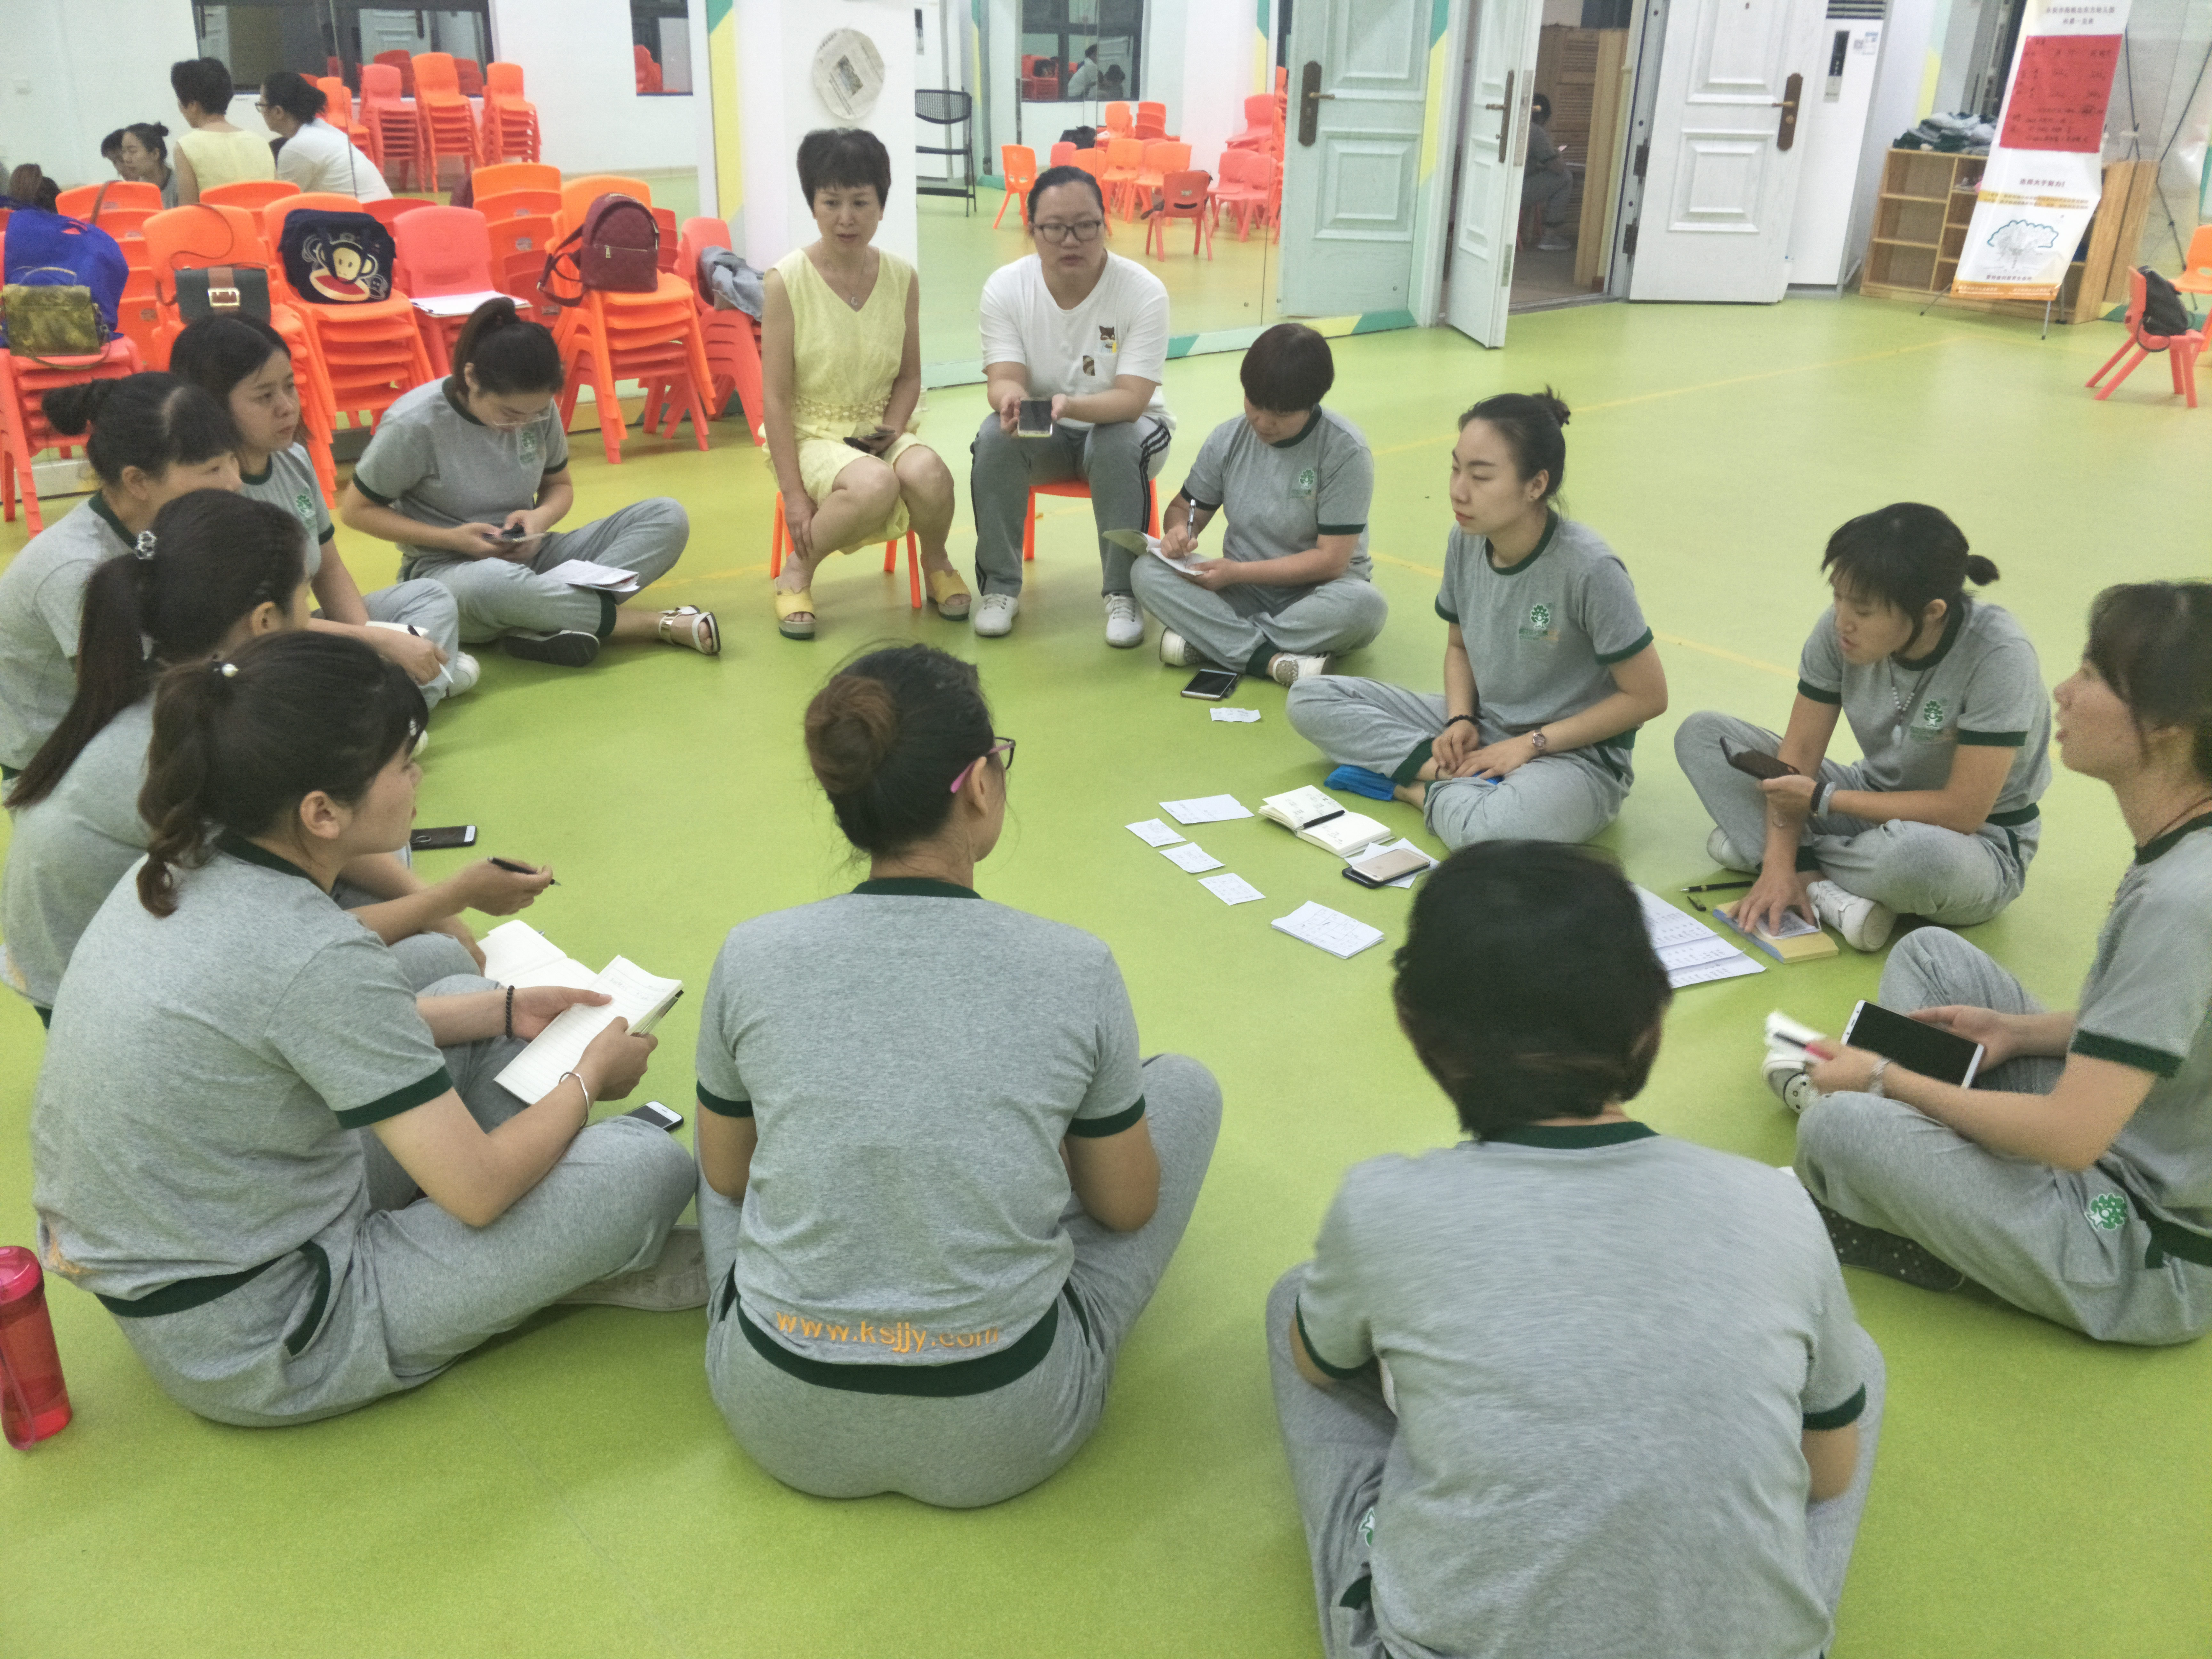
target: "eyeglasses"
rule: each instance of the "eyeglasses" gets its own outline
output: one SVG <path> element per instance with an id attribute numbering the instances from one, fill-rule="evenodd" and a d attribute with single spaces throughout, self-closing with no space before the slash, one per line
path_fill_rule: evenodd
<path id="1" fill-rule="evenodd" d="M 962 768 L 950 786 L 949 793 L 957 793 L 963 783 L 975 768 L 995 756 L 1004 755 L 1000 766 L 1001 775 L 1012 770 L 1017 743 L 1013 738 L 994 738 L 994 744 L 975 761 Z"/>
<path id="2" fill-rule="evenodd" d="M 272 106 L 265 100 L 258 100 L 253 106 L 256 112 L 265 117 L 270 112 Z"/>
<path id="3" fill-rule="evenodd" d="M 1102 218 L 1086 220 L 1073 223 L 1043 222 L 1033 223 L 1032 228 L 1038 236 L 1054 245 L 1064 244 L 1072 238 L 1079 243 L 1086 244 L 1097 240 L 1105 224 Z"/>

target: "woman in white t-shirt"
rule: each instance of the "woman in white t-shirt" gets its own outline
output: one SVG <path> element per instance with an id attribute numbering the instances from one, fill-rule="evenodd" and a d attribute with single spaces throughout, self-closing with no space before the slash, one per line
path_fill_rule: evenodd
<path id="1" fill-rule="evenodd" d="M 329 101 L 323 89 L 301 75 L 285 70 L 265 77 L 256 110 L 283 143 L 276 160 L 276 178 L 297 185 L 302 192 L 331 192 L 353 196 L 363 203 L 390 198 L 392 191 L 376 165 L 343 133 L 320 118 Z"/>

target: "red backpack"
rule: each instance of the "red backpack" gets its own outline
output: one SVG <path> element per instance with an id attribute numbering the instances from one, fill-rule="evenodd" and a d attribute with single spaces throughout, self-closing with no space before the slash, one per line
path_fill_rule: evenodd
<path id="1" fill-rule="evenodd" d="M 598 196 L 587 208 L 580 228 L 558 244 L 547 259 L 539 291 L 559 306 L 573 307 L 582 303 L 580 292 L 570 298 L 552 290 L 556 276 L 580 289 L 651 293 L 659 288 L 659 227 L 650 209 L 632 197 L 611 192 Z"/>

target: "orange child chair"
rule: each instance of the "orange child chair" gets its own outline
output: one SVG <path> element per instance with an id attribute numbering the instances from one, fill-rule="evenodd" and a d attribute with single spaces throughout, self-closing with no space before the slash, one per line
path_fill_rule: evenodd
<path id="1" fill-rule="evenodd" d="M 128 337 L 112 338 L 99 355 L 40 361 L 0 351 L 0 520 L 14 521 L 17 493 L 21 493 L 28 532 L 35 537 L 44 526 L 33 471 L 34 457 L 49 449 L 58 450 L 64 457 L 84 441 L 58 434 L 45 420 L 40 401 L 46 391 L 96 380 L 119 379 L 141 370 L 139 349 Z"/>
<path id="2" fill-rule="evenodd" d="M 349 415 L 357 425 L 373 426 L 389 405 L 405 392 L 434 377 L 416 326 L 415 307 L 396 283 L 386 299 L 354 303 L 319 303 L 292 289 L 281 265 L 270 273 L 272 300 L 279 290 L 296 305 L 306 319 L 327 377 L 332 431 L 337 414 Z M 358 210 L 353 198 L 313 191 L 272 203 L 264 212 L 268 246 L 281 246 L 284 219 L 295 210 Z"/>
<path id="3" fill-rule="evenodd" d="M 1126 100 L 1107 103 L 1103 112 L 1103 123 L 1106 132 L 1115 137 L 1126 137 L 1132 136 L 1133 119 L 1130 105 Z"/>
<path id="4" fill-rule="evenodd" d="M 677 274 L 692 282 L 697 317 L 710 378 L 709 408 L 717 414 L 726 409 L 732 394 L 740 400 L 749 433 L 757 426 L 763 413 L 757 325 L 744 311 L 719 309 L 698 279 L 700 253 L 710 247 L 728 248 L 732 246 L 726 224 L 718 218 L 698 216 L 684 221 L 679 234 Z M 674 432 L 672 418 L 667 434 Z"/>
<path id="5" fill-rule="evenodd" d="M 472 204 L 491 222 L 526 214 L 543 213 L 551 216 L 560 212 L 562 182 L 558 168 L 534 162 L 499 162 L 479 167 L 472 176 Z"/>
<path id="6" fill-rule="evenodd" d="M 1226 210 L 1237 228 L 1239 241 L 1248 240 L 1251 219 L 1264 215 L 1267 196 L 1264 161 L 1255 152 L 1237 148 L 1225 149 L 1218 162 L 1218 177 L 1212 191 L 1217 222 L 1220 213 Z"/>
<path id="7" fill-rule="evenodd" d="M 392 68 L 398 77 L 399 95 L 410 100 L 416 97 L 416 92 L 412 58 L 403 49 L 395 49 L 376 54 L 373 61 L 377 65 Z"/>
<path id="8" fill-rule="evenodd" d="M 1150 210 L 1157 193 L 1164 190 L 1168 174 L 1189 170 L 1191 147 L 1178 141 L 1163 141 L 1146 143 L 1144 161 L 1129 189 L 1128 202 L 1133 214 Z"/>
<path id="9" fill-rule="evenodd" d="M 2199 226 L 2192 234 L 2182 273 L 2173 280 L 2173 285 L 2181 294 L 2198 295 L 2212 295 L 2212 224 Z M 63 212 L 70 211 L 64 206 Z"/>
<path id="10" fill-rule="evenodd" d="M 210 188 L 201 193 L 201 201 L 210 205 L 235 207 L 258 216 L 270 203 L 301 193 L 297 185 L 289 181 L 270 179 L 264 180 L 242 180 Z"/>
<path id="11" fill-rule="evenodd" d="M 388 229 L 393 228 L 403 216 L 411 212 L 436 205 L 430 198 L 410 196 L 395 196 L 362 204 L 360 210 L 366 211 Z"/>
<path id="12" fill-rule="evenodd" d="M 1059 482 L 1032 485 L 1030 489 L 1024 530 L 1023 556 L 1025 562 L 1033 562 L 1036 556 L 1037 515 L 1036 500 L 1041 495 L 1089 500 L 1091 495 L 1087 480 L 1073 479 Z M 1147 507 L 1146 532 L 1156 537 L 1161 532 L 1156 480 L 1146 480 Z"/>
<path id="13" fill-rule="evenodd" d="M 659 231 L 657 262 L 659 269 L 665 272 L 676 272 L 678 267 L 680 231 L 676 216 L 672 210 L 657 207 L 652 210 Z"/>
<path id="14" fill-rule="evenodd" d="M 1143 171 L 1146 145 L 1135 138 L 1115 137 L 1106 145 L 1107 164 L 1101 179 L 1109 216 L 1118 211 L 1125 217 L 1132 216 L 1135 190 L 1139 174 Z"/>
<path id="15" fill-rule="evenodd" d="M 481 98 L 484 91 L 484 79 L 482 67 L 474 60 L 457 58 L 454 62 L 459 88 L 463 96 L 472 99 Z"/>
<path id="16" fill-rule="evenodd" d="M 365 149 L 394 189 L 401 188 L 410 182 L 434 184 L 434 176 L 428 173 L 427 143 L 416 109 L 402 101 L 402 77 L 399 67 L 380 61 L 362 67 L 361 125 Z"/>
<path id="17" fill-rule="evenodd" d="M 1231 148 L 1269 149 L 1276 146 L 1279 134 L 1276 118 L 1277 103 L 1273 94 L 1262 94 L 1246 97 L 1243 101 L 1244 127 L 1227 141 Z"/>
<path id="18" fill-rule="evenodd" d="M 2167 352 L 2173 392 L 2185 395 L 2189 408 L 2197 407 L 2194 377 L 2196 360 L 2206 343 L 2206 334 L 2201 327 L 2174 335 L 2146 334 L 2142 328 L 2148 288 L 2140 269 L 2130 272 L 2130 300 L 2125 319 L 2127 337 L 2119 349 L 2086 384 L 2094 387 L 2124 357 L 2134 354 L 2112 380 L 2095 394 L 2102 402 L 2154 351 Z"/>
<path id="19" fill-rule="evenodd" d="M 523 75 L 519 64 L 493 61 L 487 68 L 483 103 L 484 114 L 483 148 L 486 160 L 496 161 L 517 161 L 537 164 L 540 157 L 540 139 L 536 107 L 524 97 Z"/>
<path id="20" fill-rule="evenodd" d="M 516 299 L 524 313 L 550 325 L 557 321 L 561 309 L 544 295 L 539 284 L 549 252 L 558 240 L 556 218 L 550 215 L 532 215 L 491 222 L 488 225 L 494 286 Z"/>
<path id="21" fill-rule="evenodd" d="M 634 45 L 635 91 L 639 95 L 659 94 L 664 90 L 663 73 L 660 66 L 648 48 L 642 45 Z"/>
<path id="22" fill-rule="evenodd" d="M 694 289 L 673 273 L 661 273 L 658 290 L 652 295 L 586 290 L 580 305 L 564 314 L 558 331 L 567 377 L 560 404 L 563 426 L 570 423 L 582 385 L 593 388 L 603 447 L 610 465 L 619 465 L 627 428 L 616 391 L 618 380 L 633 380 L 645 386 L 648 406 L 667 410 L 668 430 L 685 413 L 691 417 L 699 449 L 708 449 L 707 393 L 712 379 L 706 362 Z"/>
<path id="23" fill-rule="evenodd" d="M 442 187 L 443 161 L 458 161 L 460 177 L 468 178 L 481 157 L 473 107 L 460 93 L 453 56 L 441 52 L 419 53 L 414 60 L 417 109 L 429 163 L 428 186 L 434 191 Z"/>
<path id="24" fill-rule="evenodd" d="M 1157 242 L 1159 258 L 1166 254 L 1166 228 L 1170 221 L 1188 221 L 1194 228 L 1194 258 L 1200 252 L 1201 242 L 1207 259 L 1213 258 L 1212 241 L 1211 178 L 1204 170 L 1180 170 L 1166 174 L 1163 186 L 1164 206 L 1152 216 L 1148 228 L 1146 250 L 1150 254 Z"/>
<path id="25" fill-rule="evenodd" d="M 1053 167 L 1072 165 L 1076 153 L 1076 146 L 1071 142 L 1062 141 L 1053 143 L 1049 154 L 1049 165 Z"/>
<path id="26" fill-rule="evenodd" d="M 784 498 L 780 489 L 776 494 L 774 508 L 769 574 L 772 582 L 779 574 L 787 550 L 787 530 L 784 515 Z M 905 536 L 910 607 L 918 611 L 922 605 L 922 583 L 920 571 L 917 536 L 910 529 Z M 899 544 L 896 538 L 885 540 L 884 571 L 888 574 L 896 571 Z"/>
<path id="27" fill-rule="evenodd" d="M 356 125 L 352 93 L 341 76 L 332 76 L 315 78 L 314 83 L 325 95 L 326 102 L 322 118 L 329 125 L 352 137 Z"/>
<path id="28" fill-rule="evenodd" d="M 1024 145 L 1001 145 L 1001 173 L 1006 191 L 992 228 L 998 228 L 1008 204 L 1017 207 L 1018 225 L 1026 229 L 1026 198 L 1035 183 L 1038 172 L 1034 149 Z"/>
<path id="29" fill-rule="evenodd" d="M 1109 152 L 1102 147 L 1076 150 L 1072 164 L 1090 173 L 1098 185 L 1102 199 L 1110 204 L 1111 197 L 1108 192 L 1104 177 L 1108 166 Z M 1105 216 L 1105 234 L 1110 240 L 1112 234 L 1112 218 L 1109 211 Z"/>
<path id="30" fill-rule="evenodd" d="M 392 228 L 397 248 L 396 283 L 415 304 L 416 328 L 433 372 L 441 377 L 452 374 L 451 347 L 467 319 L 466 313 L 435 314 L 423 304 L 441 296 L 479 295 L 496 289 L 491 267 L 491 244 L 484 216 L 472 209 L 429 206 L 404 216 Z"/>
<path id="31" fill-rule="evenodd" d="M 103 185 L 83 185 L 59 192 L 55 210 L 64 216 L 89 221 L 96 204 L 102 216 L 100 222 L 102 228 L 110 228 L 107 216 L 120 211 L 137 211 L 148 216 L 162 210 L 159 187 L 143 181 L 116 179 Z"/>

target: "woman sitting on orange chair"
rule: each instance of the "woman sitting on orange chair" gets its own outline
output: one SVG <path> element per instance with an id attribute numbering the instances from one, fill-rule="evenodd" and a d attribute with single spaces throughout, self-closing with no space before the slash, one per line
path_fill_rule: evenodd
<path id="1" fill-rule="evenodd" d="M 775 582 L 774 598 L 780 630 L 787 639 L 811 640 L 817 631 L 811 574 L 825 556 L 915 532 L 930 598 L 946 619 L 965 619 L 971 598 L 945 550 L 954 513 L 953 479 L 942 460 L 909 431 L 921 392 L 918 284 L 914 269 L 897 256 L 870 246 L 883 217 L 890 181 L 890 158 L 879 138 L 864 130 L 824 129 L 808 133 L 799 148 L 798 173 L 822 236 L 779 261 L 765 276 L 763 365 L 766 447 L 781 495 L 791 550 Z"/>

